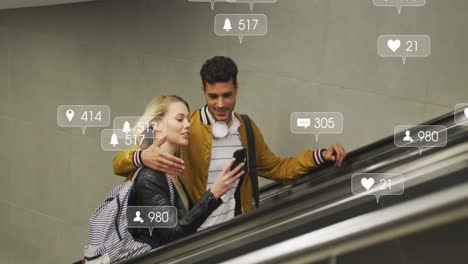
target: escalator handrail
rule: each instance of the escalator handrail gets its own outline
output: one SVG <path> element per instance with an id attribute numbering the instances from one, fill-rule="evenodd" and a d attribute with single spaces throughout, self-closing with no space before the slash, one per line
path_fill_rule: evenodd
<path id="1" fill-rule="evenodd" d="M 406 235 L 429 228 L 462 219 L 468 217 L 468 183 L 434 193 L 387 208 L 356 217 L 276 244 L 227 261 L 222 263 L 230 264 L 239 263 L 269 263 L 281 260 L 291 259 L 307 252 L 308 261 L 317 261 L 332 257 L 378 243 Z M 407 228 L 411 224 L 413 228 Z"/>

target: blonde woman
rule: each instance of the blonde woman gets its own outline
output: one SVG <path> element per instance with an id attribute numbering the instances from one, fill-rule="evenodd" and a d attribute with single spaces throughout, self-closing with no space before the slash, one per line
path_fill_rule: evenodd
<path id="1" fill-rule="evenodd" d="M 171 206 L 170 183 L 174 186 L 174 205 L 177 209 L 178 220 L 175 228 L 162 228 L 154 229 L 151 235 L 147 229 L 129 229 L 134 239 L 145 242 L 154 248 L 195 232 L 203 223 L 210 214 L 224 202 L 220 199 L 244 173 L 243 168 L 243 163 L 231 171 L 230 167 L 234 164 L 234 159 L 223 170 L 211 188 L 206 191 L 198 203 L 194 204 L 180 177 L 174 173 L 168 174 L 145 167 L 140 170 L 135 178 L 131 197 L 128 206 Z M 181 148 L 189 144 L 190 129 L 189 116 L 189 107 L 187 102 L 178 96 L 158 96 L 151 101 L 139 122 L 143 124 L 154 124 L 152 128 L 155 132 L 152 141 L 145 140 L 140 144 L 142 148 L 151 147 L 154 141 L 159 143 L 162 151 L 172 155 L 180 155 Z M 163 129 L 165 133 L 162 145 L 159 136 Z M 170 177 L 170 182 L 168 182 L 166 175 Z"/>

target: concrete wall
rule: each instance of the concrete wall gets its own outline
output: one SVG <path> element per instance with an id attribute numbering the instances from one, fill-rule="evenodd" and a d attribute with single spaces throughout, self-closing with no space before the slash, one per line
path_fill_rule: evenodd
<path id="1" fill-rule="evenodd" d="M 58 128 L 56 121 L 56 108 L 63 104 L 106 104 L 110 106 L 112 117 L 123 115 L 140 115 L 151 96 L 163 94 L 179 94 L 186 98 L 194 109 L 203 105 L 198 72 L 203 62 L 214 55 L 230 55 L 239 65 L 240 91 L 237 110 L 248 114 L 256 120 L 272 150 L 283 156 L 297 154 L 307 146 L 311 148 L 322 147 L 338 142 L 351 150 L 393 133 L 394 126 L 401 124 L 416 124 L 452 110 L 455 103 L 468 102 L 467 73 L 468 20 L 465 13 L 468 4 L 465 0 L 429 1 L 424 8 L 404 8 L 400 16 L 393 8 L 375 8 L 369 0 L 280 0 L 275 4 L 256 4 L 253 12 L 267 14 L 269 19 L 268 35 L 264 37 L 245 37 L 242 46 L 235 37 L 216 37 L 213 32 L 213 18 L 218 13 L 251 13 L 248 5 L 217 3 L 213 12 L 208 3 L 190 3 L 185 0 L 106 0 L 86 3 L 0 11 L 0 137 L 3 149 L 0 155 L 0 166 L 3 172 L 0 177 L 0 263 L 66 263 L 79 259 L 87 239 L 87 220 L 94 208 L 100 204 L 108 191 L 123 180 L 112 174 L 111 161 L 113 153 L 100 150 L 100 128 L 88 128 L 84 137 L 79 129 Z M 377 56 L 376 45 L 377 37 L 383 34 L 428 34 L 432 39 L 432 55 L 428 58 L 409 58 L 404 66 L 399 58 L 383 59 Z M 289 129 L 289 115 L 296 111 L 343 111 L 345 123 L 343 135 L 321 135 L 317 144 L 312 135 L 292 135 Z"/>

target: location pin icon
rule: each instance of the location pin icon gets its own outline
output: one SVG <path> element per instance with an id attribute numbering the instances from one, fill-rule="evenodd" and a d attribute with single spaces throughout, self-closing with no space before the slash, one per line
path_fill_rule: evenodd
<path id="1" fill-rule="evenodd" d="M 74 111 L 71 109 L 69 109 L 66 111 L 66 115 L 69 121 L 70 122 L 71 122 L 74 116 Z"/>

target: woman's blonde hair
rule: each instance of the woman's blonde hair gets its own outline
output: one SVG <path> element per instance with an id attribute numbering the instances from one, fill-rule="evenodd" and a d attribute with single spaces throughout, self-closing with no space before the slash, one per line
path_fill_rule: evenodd
<path id="1" fill-rule="evenodd" d="M 150 146 L 153 141 L 153 137 L 148 135 L 153 135 L 153 130 L 152 123 L 159 120 L 166 114 L 169 107 L 172 103 L 179 102 L 184 103 L 190 112 L 189 104 L 182 98 L 178 96 L 174 95 L 170 95 L 166 96 L 157 96 L 152 99 L 148 104 L 145 111 L 136 124 L 133 130 L 136 138 L 140 138 L 143 133 L 144 138 L 139 145 L 140 148 L 146 148 Z M 143 127 L 145 129 L 142 131 L 141 131 Z"/>

